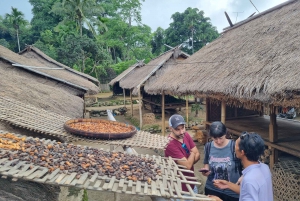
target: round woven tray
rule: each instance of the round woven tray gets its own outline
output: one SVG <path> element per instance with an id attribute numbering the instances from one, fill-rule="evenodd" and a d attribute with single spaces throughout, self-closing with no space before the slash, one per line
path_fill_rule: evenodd
<path id="1" fill-rule="evenodd" d="M 86 137 L 96 138 L 108 140 L 113 139 L 121 139 L 130 137 L 134 135 L 137 131 L 135 127 L 127 124 L 114 121 L 98 119 L 72 119 L 65 122 L 64 127 L 65 130 L 75 135 Z M 115 127 L 113 126 L 123 127 L 127 129 L 130 128 L 131 131 L 127 132 L 119 132 L 115 133 L 111 132 L 109 133 L 85 130 L 76 129 L 71 127 L 72 124 L 83 124 L 86 123 L 90 123 L 102 125 L 100 124 L 105 123 L 110 125 L 108 126 Z"/>

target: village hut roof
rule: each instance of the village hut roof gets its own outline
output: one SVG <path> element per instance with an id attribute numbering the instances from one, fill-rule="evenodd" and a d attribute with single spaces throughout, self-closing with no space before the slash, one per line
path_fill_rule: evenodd
<path id="1" fill-rule="evenodd" d="M 151 60 L 149 63 L 141 67 L 135 68 L 129 73 L 120 80 L 120 87 L 126 89 L 134 89 L 132 94 L 136 95 L 137 93 L 138 87 L 144 84 L 146 80 L 154 74 L 163 66 L 173 62 L 180 56 L 181 57 L 187 58 L 189 55 L 185 53 L 184 53 L 177 47 L 175 47 L 168 51 Z"/>
<path id="2" fill-rule="evenodd" d="M 27 105 L 31 105 L 37 108 L 39 108 L 65 116 L 73 118 L 80 118 L 83 114 L 83 99 L 78 96 L 86 92 L 81 89 L 48 77 L 42 76 L 26 69 L 13 66 L 12 61 L 24 62 L 28 65 L 35 65 L 40 66 L 40 64 L 33 61 L 27 61 L 27 58 L 19 55 L 1 46 L 0 47 L 0 96 L 3 98 L 19 101 Z M 0 101 L 0 105 L 6 105 Z M 31 116 L 30 118 L 35 118 L 35 116 Z M 0 129 L 1 131 L 1 124 Z"/>
<path id="3" fill-rule="evenodd" d="M 37 48 L 32 45 L 27 45 L 25 49 L 19 52 L 19 54 L 32 59 L 38 60 L 38 61 L 46 66 L 55 67 L 61 67 L 67 70 L 68 71 L 72 72 L 85 78 L 92 82 L 93 82 L 97 85 L 99 85 L 99 80 L 87 74 L 80 72 L 69 67 L 53 59 L 47 55 Z"/>
<path id="4" fill-rule="evenodd" d="M 42 63 L 39 60 L 22 56 L 15 53 L 0 45 L 0 58 L 10 63 L 17 68 L 21 68 L 35 74 L 55 80 L 61 83 L 81 90 L 84 91 L 83 94 L 87 93 L 88 94 L 95 94 L 99 92 L 99 87 L 92 82 L 87 79 L 64 68 L 60 67 L 56 67 Z"/>
<path id="5" fill-rule="evenodd" d="M 143 61 L 138 61 L 138 62 L 131 66 L 116 77 L 109 82 L 109 85 L 113 86 L 114 84 L 118 82 L 124 77 L 137 67 L 140 67 L 145 65 Z"/>
<path id="6" fill-rule="evenodd" d="M 215 40 L 198 51 L 187 59 L 182 64 L 178 64 L 165 70 L 163 74 L 151 77 L 145 84 L 144 90 L 150 94 L 159 94 L 163 92 L 167 94 L 180 95 L 194 94 L 198 96 L 216 98 L 214 99 L 224 100 L 235 105 L 248 104 L 248 108 L 256 109 L 261 108 L 263 103 L 285 106 L 299 106 L 300 102 L 300 82 L 299 78 L 300 72 L 299 64 L 300 42 L 300 23 L 299 19 L 300 13 L 300 1 L 295 0 L 291 0 L 250 18 L 226 30 Z"/>

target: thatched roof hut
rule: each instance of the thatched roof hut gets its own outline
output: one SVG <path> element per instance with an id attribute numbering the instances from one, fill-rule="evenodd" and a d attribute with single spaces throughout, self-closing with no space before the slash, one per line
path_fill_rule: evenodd
<path id="1" fill-rule="evenodd" d="M 25 49 L 19 52 L 19 54 L 26 57 L 27 58 L 37 60 L 42 64 L 45 66 L 53 68 L 63 68 L 67 71 L 71 72 L 84 78 L 92 82 L 98 86 L 99 84 L 99 80 L 87 74 L 80 72 L 69 67 L 53 59 L 47 55 L 37 48 L 31 45 L 28 45 Z"/>
<path id="2" fill-rule="evenodd" d="M 179 64 L 168 69 L 159 77 L 152 76 L 145 84 L 144 90 L 150 94 L 158 94 L 162 92 L 175 95 L 194 94 L 204 97 L 210 97 L 219 100 L 225 100 L 227 104 L 242 105 L 247 108 L 260 110 L 262 104 L 266 104 L 300 107 L 300 83 L 299 79 L 300 71 L 299 65 L 300 39 L 299 27 L 300 23 L 299 19 L 300 13 L 300 1 L 295 0 L 291 0 L 263 12 L 233 26 L 226 29 L 219 38 L 204 47 L 184 61 L 184 64 Z"/>
<path id="3" fill-rule="evenodd" d="M 0 73 L 1 77 L 0 82 L 0 96 L 13 99 L 30 105 L 66 116 L 75 118 L 82 117 L 83 111 L 83 101 L 82 96 L 86 93 L 90 92 L 95 93 L 98 91 L 98 87 L 86 79 L 71 72 L 61 73 L 66 70 L 48 70 L 44 72 L 45 69 L 31 68 L 32 67 L 46 67 L 37 60 L 27 58 L 17 54 L 2 46 L 0 46 Z M 67 78 L 59 76 L 63 75 L 67 75 Z M 56 74 L 61 74 L 57 76 Z"/>
<path id="4" fill-rule="evenodd" d="M 112 86 L 113 89 L 113 93 L 116 94 L 121 93 L 123 92 L 119 85 L 120 80 L 126 76 L 128 74 L 135 69 L 135 68 L 144 66 L 145 65 L 143 61 L 138 61 L 138 62 L 131 66 L 109 82 L 109 85 Z"/>
<path id="5" fill-rule="evenodd" d="M 133 89 L 133 93 L 135 96 L 138 92 L 138 88 L 136 87 L 143 85 L 151 76 L 156 74 L 160 71 L 171 66 L 173 67 L 175 63 L 179 62 L 181 60 L 185 59 L 189 57 L 189 55 L 183 52 L 177 47 L 166 52 L 151 60 L 148 64 L 134 68 L 134 69 L 120 80 L 120 87 L 126 89 Z"/>

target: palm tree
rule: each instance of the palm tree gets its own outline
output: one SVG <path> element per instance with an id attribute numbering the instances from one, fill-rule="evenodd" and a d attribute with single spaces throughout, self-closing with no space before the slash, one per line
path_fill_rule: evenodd
<path id="1" fill-rule="evenodd" d="M 19 51 L 20 53 L 20 48 L 19 35 L 19 31 L 20 25 L 24 25 L 28 24 L 28 21 L 24 19 L 24 14 L 20 11 L 17 10 L 17 8 L 12 7 L 11 6 L 12 10 L 11 14 L 9 14 L 7 13 L 5 17 L 7 18 L 9 22 L 13 25 L 13 27 L 16 31 L 18 46 Z"/>
<path id="2" fill-rule="evenodd" d="M 55 3 L 53 7 L 51 12 L 63 17 L 63 21 L 60 23 L 64 24 L 68 21 L 72 21 L 76 22 L 77 28 L 79 29 L 80 35 L 81 37 L 82 35 L 82 29 L 84 24 L 88 26 L 89 30 L 93 33 L 94 36 L 96 36 L 96 32 L 94 27 L 97 26 L 106 29 L 106 27 L 104 23 L 100 20 L 104 12 L 104 9 L 98 4 L 97 4 L 95 0 L 62 0 L 64 1 Z"/>

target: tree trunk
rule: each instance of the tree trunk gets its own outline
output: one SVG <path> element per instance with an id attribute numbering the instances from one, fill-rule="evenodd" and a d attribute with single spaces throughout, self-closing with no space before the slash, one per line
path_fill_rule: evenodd
<path id="1" fill-rule="evenodd" d="M 17 37 L 18 47 L 19 53 L 20 51 L 20 45 L 19 38 L 18 29 L 16 29 Z"/>

